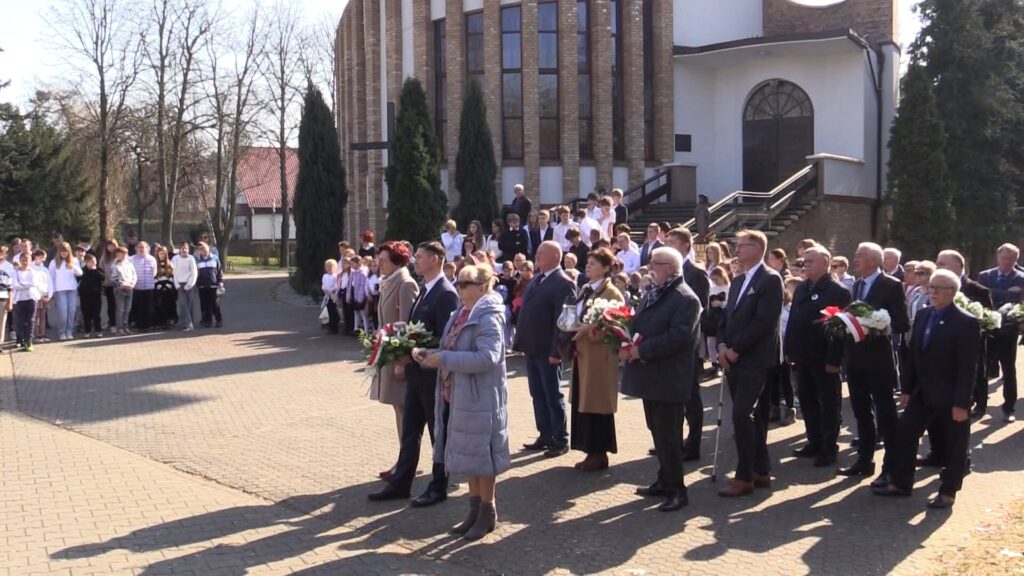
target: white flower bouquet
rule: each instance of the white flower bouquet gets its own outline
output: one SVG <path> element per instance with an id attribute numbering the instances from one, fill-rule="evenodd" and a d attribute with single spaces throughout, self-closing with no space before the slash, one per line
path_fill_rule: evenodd
<path id="1" fill-rule="evenodd" d="M 958 292 L 954 298 L 954 305 L 973 316 L 978 320 L 983 331 L 988 332 L 992 332 L 997 331 L 1001 328 L 1003 316 L 1000 312 L 985 308 L 978 302 L 969 300 L 962 292 Z"/>
<path id="2" fill-rule="evenodd" d="M 876 310 L 870 305 L 861 301 L 852 303 L 844 309 L 833 306 L 826 307 L 821 313 L 823 317 L 820 321 L 825 325 L 826 332 L 833 337 L 850 337 L 855 342 L 860 342 L 871 337 L 887 336 L 891 334 L 891 317 L 886 310 Z"/>

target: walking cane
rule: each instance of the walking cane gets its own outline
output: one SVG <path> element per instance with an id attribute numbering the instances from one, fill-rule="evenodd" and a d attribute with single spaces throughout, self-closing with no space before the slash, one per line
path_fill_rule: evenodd
<path id="1" fill-rule="evenodd" d="M 717 476 L 717 464 L 719 452 L 719 443 L 722 424 L 723 403 L 724 395 L 724 390 L 726 386 L 726 377 L 723 371 L 721 372 L 720 385 L 720 391 L 718 403 L 718 413 L 716 425 L 716 433 L 712 472 L 711 477 L 711 482 L 716 482 Z"/>

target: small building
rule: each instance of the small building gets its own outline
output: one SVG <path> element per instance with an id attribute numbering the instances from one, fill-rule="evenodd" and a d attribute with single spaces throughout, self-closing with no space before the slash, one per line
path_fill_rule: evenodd
<path id="1" fill-rule="evenodd" d="M 260 246 L 274 246 L 281 237 L 282 203 L 279 150 L 275 147 L 245 147 L 242 152 L 242 157 L 238 169 L 238 185 L 240 189 L 237 198 L 234 232 L 232 243 L 232 254 L 243 255 L 256 255 Z M 288 148 L 286 152 L 286 176 L 289 210 L 293 205 L 299 163 L 296 149 Z M 294 217 L 290 214 L 289 240 L 295 241 Z"/>

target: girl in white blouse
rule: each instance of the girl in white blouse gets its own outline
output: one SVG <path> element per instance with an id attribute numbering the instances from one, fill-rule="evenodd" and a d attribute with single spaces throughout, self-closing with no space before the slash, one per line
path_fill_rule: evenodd
<path id="1" fill-rule="evenodd" d="M 446 231 L 441 234 L 441 242 L 445 250 L 445 257 L 447 262 L 453 262 L 456 257 L 462 254 L 462 248 L 464 239 L 464 235 L 459 232 L 457 228 L 457 223 L 453 220 L 448 220 L 445 225 Z"/>
<path id="2" fill-rule="evenodd" d="M 49 297 L 54 300 L 57 314 L 56 325 L 59 340 L 64 341 L 73 339 L 78 303 L 78 279 L 83 273 L 80 263 L 73 258 L 70 245 L 66 242 L 62 242 L 59 247 L 57 256 L 49 263 Z"/>

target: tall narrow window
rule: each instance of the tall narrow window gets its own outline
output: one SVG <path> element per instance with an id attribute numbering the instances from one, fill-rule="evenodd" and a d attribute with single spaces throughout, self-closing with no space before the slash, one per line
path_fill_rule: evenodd
<path id="1" fill-rule="evenodd" d="M 435 128 L 440 154 L 442 160 L 446 157 L 445 148 L 446 112 L 446 94 L 447 90 L 446 81 L 446 28 L 444 18 L 434 22 L 434 72 Z"/>
<path id="2" fill-rule="evenodd" d="M 467 82 L 475 78 L 480 82 L 481 87 L 483 87 L 484 77 L 484 21 L 483 12 L 477 12 L 466 14 L 466 64 Z"/>
<path id="3" fill-rule="evenodd" d="M 590 5 L 589 0 L 577 0 L 577 62 L 579 125 L 579 158 L 584 159 L 593 159 L 592 129 L 591 61 L 590 38 Z"/>
<path id="4" fill-rule="evenodd" d="M 656 158 L 655 141 L 655 106 L 654 83 L 654 45 L 653 0 L 644 0 L 643 5 L 643 78 L 644 100 L 644 125 L 645 129 L 644 152 L 644 159 L 653 162 Z"/>
<path id="5" fill-rule="evenodd" d="M 555 1 L 538 3 L 538 107 L 540 144 L 539 153 L 541 158 L 550 159 L 558 159 L 560 154 L 559 88 L 558 55 L 558 7 Z"/>
<path id="6" fill-rule="evenodd" d="M 613 159 L 618 160 L 625 160 L 624 103 L 624 96 L 621 35 L 622 16 L 620 0 L 611 0 L 611 49 L 612 71 L 612 110 L 613 132 Z"/>
<path id="7" fill-rule="evenodd" d="M 517 5 L 501 8 L 502 72 L 502 126 L 504 159 L 523 159 L 522 74 L 522 64 L 521 7 Z"/>

